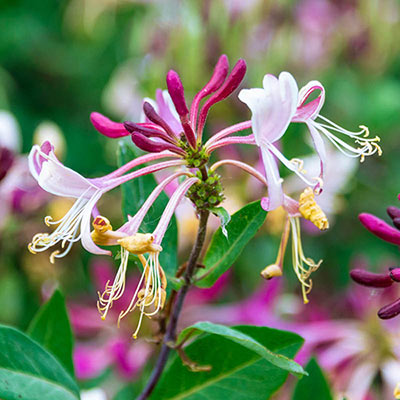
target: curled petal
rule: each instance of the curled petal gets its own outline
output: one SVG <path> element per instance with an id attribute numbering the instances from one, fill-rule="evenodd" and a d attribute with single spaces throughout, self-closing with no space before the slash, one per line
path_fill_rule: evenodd
<path id="1" fill-rule="evenodd" d="M 315 119 L 319 113 L 324 103 L 325 97 L 325 90 L 321 83 L 317 81 L 311 81 L 299 91 L 299 100 L 297 109 L 295 114 L 293 118 L 293 122 L 304 122 L 308 119 Z M 317 98 L 307 103 L 306 102 L 310 95 L 315 91 L 321 91 Z"/>
<path id="2" fill-rule="evenodd" d="M 90 198 L 99 188 L 78 173 L 63 165 L 56 157 L 50 142 L 45 142 L 41 147 L 34 145 L 29 155 L 29 167 L 32 174 L 42 188 L 48 192 L 60 196 L 78 198 L 84 194 L 84 198 Z"/>
<path id="3" fill-rule="evenodd" d="M 270 211 L 282 205 L 283 203 L 283 197 L 282 180 L 280 177 L 278 167 L 273 155 L 267 150 L 262 149 L 262 157 L 265 168 L 266 178 L 268 186 L 268 201 L 265 199 L 263 199 L 261 205 L 266 211 Z"/>

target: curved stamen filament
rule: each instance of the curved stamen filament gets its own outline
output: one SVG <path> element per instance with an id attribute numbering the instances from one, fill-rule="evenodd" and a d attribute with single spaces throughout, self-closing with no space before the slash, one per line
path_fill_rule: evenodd
<path id="1" fill-rule="evenodd" d="M 320 267 L 322 260 L 316 263 L 310 258 L 306 258 L 304 254 L 301 242 L 300 225 L 299 218 L 297 217 L 294 218 L 290 217 L 291 230 L 292 234 L 292 258 L 293 268 L 297 277 L 301 284 L 302 288 L 303 300 L 306 305 L 308 302 L 307 294 L 311 292 L 312 286 L 312 281 L 309 276 Z"/>
<path id="2" fill-rule="evenodd" d="M 348 157 L 360 157 L 360 161 L 363 162 L 366 156 L 370 156 L 376 153 L 381 156 L 382 150 L 378 143 L 380 142 L 380 138 L 377 136 L 373 137 L 369 137 L 369 131 L 367 127 L 362 125 L 360 126 L 361 130 L 356 132 L 352 132 L 345 129 L 324 117 L 320 115 L 318 117 L 327 123 L 322 123 L 314 121 L 308 121 L 312 126 L 327 137 L 336 148 Z M 338 137 L 332 132 L 337 132 L 353 139 L 355 143 L 361 146 L 355 148 Z"/>

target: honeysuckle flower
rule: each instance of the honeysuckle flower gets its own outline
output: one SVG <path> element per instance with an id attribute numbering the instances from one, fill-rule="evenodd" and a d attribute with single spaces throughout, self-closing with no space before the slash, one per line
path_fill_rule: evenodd
<path id="1" fill-rule="evenodd" d="M 283 204 L 283 197 L 282 182 L 274 156 L 309 185 L 313 187 L 318 192 L 322 189 L 326 159 L 326 151 L 324 142 L 321 135 L 325 136 L 339 151 L 350 157 L 359 157 L 362 162 L 365 157 L 376 153 L 381 154 L 381 149 L 378 144 L 380 137 L 368 138 L 368 129 L 362 125 L 360 132 L 352 132 L 340 127 L 323 116 L 319 112 L 323 105 L 325 97 L 324 87 L 317 81 L 311 81 L 299 91 L 295 80 L 292 75 L 287 72 L 282 72 L 277 79 L 274 75 L 265 75 L 262 89 L 243 89 L 239 94 L 239 99 L 247 105 L 252 112 L 252 128 L 256 144 L 260 147 L 268 183 L 269 199 L 268 210 L 273 210 Z M 320 171 L 319 176 L 309 178 L 305 176 L 304 164 L 303 160 L 297 159 L 288 160 L 274 145 L 284 134 L 290 122 L 301 122 L 307 124 L 316 151 L 320 159 Z M 335 135 L 336 131 L 354 140 L 358 147 L 353 147 Z M 320 90 L 319 96 L 311 101 L 307 102 L 311 94 Z"/>
<path id="2" fill-rule="evenodd" d="M 136 338 L 142 321 L 143 316 L 151 317 L 159 312 L 163 308 L 166 296 L 167 279 L 159 261 L 159 254 L 162 250 L 161 243 L 170 221 L 177 206 L 191 186 L 198 181 L 198 178 L 189 178 L 178 187 L 172 196 L 156 228 L 152 234 L 137 233 L 139 228 L 145 216 L 155 200 L 164 189 L 166 185 L 184 173 L 176 173 L 163 181 L 157 186 L 136 215 L 118 230 L 114 232 L 107 219 L 98 215 L 92 223 L 95 229 L 92 233 L 92 238 L 98 245 L 121 245 L 121 264 L 112 284 L 107 283 L 104 292 L 99 296 L 98 307 L 103 319 L 105 319 L 114 302 L 120 298 L 124 293 L 129 253 L 138 256 L 143 268 L 142 275 L 130 303 L 125 310 L 121 311 L 118 321 L 137 308 L 141 311 L 138 326 L 132 337 Z M 148 260 L 142 255 L 148 253 Z"/>
<path id="3" fill-rule="evenodd" d="M 109 252 L 95 245 L 90 234 L 90 220 L 94 207 L 103 194 L 125 182 L 136 177 L 162 169 L 182 164 L 182 161 L 167 161 L 132 172 L 124 175 L 125 172 L 136 166 L 149 161 L 171 156 L 167 153 L 140 157 L 134 160 L 110 174 L 100 178 L 87 179 L 61 163 L 55 155 L 53 146 L 48 142 L 44 142 L 40 147 L 36 145 L 32 148 L 29 157 L 30 170 L 33 176 L 44 190 L 58 196 L 77 198 L 74 205 L 61 220 L 55 221 L 49 216 L 44 219 L 48 226 L 59 225 L 52 233 L 38 233 L 29 245 L 29 250 L 33 253 L 42 252 L 57 244 L 61 245 L 61 250 L 52 251 L 50 258 L 53 263 L 56 258 L 64 257 L 69 251 L 74 243 L 81 240 L 83 247 L 94 254 L 110 254 Z"/>

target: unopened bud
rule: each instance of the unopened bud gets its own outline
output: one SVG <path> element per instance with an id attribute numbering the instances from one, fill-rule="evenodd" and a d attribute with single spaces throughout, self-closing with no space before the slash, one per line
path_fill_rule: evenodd
<path id="1" fill-rule="evenodd" d="M 399 313 L 400 315 L 400 299 L 397 299 L 397 300 L 381 308 L 378 312 L 378 314 L 379 318 L 384 319 L 390 319 L 396 317 Z"/>
<path id="2" fill-rule="evenodd" d="M 179 116 L 186 116 L 189 112 L 186 103 L 184 95 L 184 89 L 178 73 L 173 70 L 170 70 L 167 75 L 166 79 L 168 91 L 175 106 L 177 112 Z"/>
<path id="3" fill-rule="evenodd" d="M 390 268 L 390 276 L 392 280 L 396 282 L 400 282 L 400 267 L 393 267 L 395 268 Z"/>
<path id="4" fill-rule="evenodd" d="M 392 285 L 393 281 L 389 274 L 379 274 L 360 269 L 355 269 L 350 272 L 351 278 L 356 282 L 362 285 L 370 287 L 381 288 L 388 287 Z"/>

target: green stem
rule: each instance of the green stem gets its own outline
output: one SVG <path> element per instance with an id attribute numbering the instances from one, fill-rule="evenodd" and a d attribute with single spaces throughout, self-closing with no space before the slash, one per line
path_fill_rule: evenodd
<path id="1" fill-rule="evenodd" d="M 148 382 L 142 393 L 138 396 L 137 400 L 144 400 L 148 398 L 154 389 L 159 380 L 167 362 L 171 348 L 174 344 L 176 340 L 177 332 L 176 334 L 178 320 L 183 306 L 184 300 L 191 285 L 193 276 L 196 270 L 197 262 L 204 244 L 205 240 L 208 217 L 209 217 L 209 211 L 205 210 L 200 211 L 200 220 L 196 239 L 191 252 L 183 278 L 184 278 L 184 283 L 177 295 L 177 298 L 172 310 L 168 326 L 163 341 L 162 347 L 155 366 Z M 207 174 L 206 169 L 204 174 Z"/>

